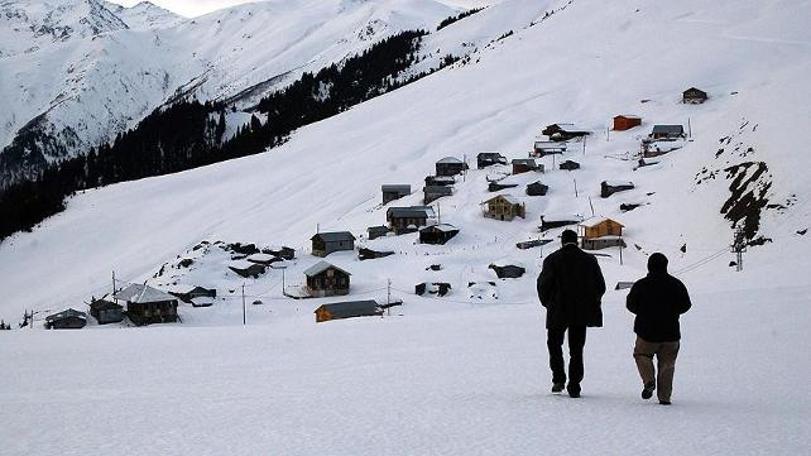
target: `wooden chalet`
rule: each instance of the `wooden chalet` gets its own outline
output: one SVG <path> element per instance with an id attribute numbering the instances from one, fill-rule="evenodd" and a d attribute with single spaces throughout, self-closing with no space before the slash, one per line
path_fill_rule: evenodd
<path id="1" fill-rule="evenodd" d="M 542 130 L 542 134 L 547 136 L 554 141 L 567 141 L 576 138 L 588 136 L 592 133 L 589 130 L 579 127 L 571 123 L 558 123 L 549 125 Z"/>
<path id="2" fill-rule="evenodd" d="M 427 226 L 428 221 L 435 218 L 435 213 L 433 208 L 426 206 L 413 206 L 411 207 L 393 207 L 388 209 L 386 215 L 387 222 L 392 230 L 398 234 L 417 231 L 421 227 Z"/>
<path id="3" fill-rule="evenodd" d="M 87 323 L 87 314 L 71 308 L 66 310 L 46 317 L 45 324 L 45 329 L 81 329 L 85 327 Z"/>
<path id="4" fill-rule="evenodd" d="M 613 247 L 626 247 L 622 238 L 624 225 L 614 220 L 607 218 L 597 218 L 585 222 L 579 225 L 582 248 L 589 250 L 598 250 Z"/>
<path id="5" fill-rule="evenodd" d="M 478 169 L 483 169 L 489 166 L 500 164 L 507 164 L 507 160 L 504 156 L 499 153 L 495 152 L 484 152 L 477 155 L 477 165 Z"/>
<path id="6" fill-rule="evenodd" d="M 453 238 L 459 233 L 459 229 L 450 224 L 439 224 L 426 227 L 420 230 L 419 235 L 419 239 L 420 243 L 424 244 L 443 245 Z"/>
<path id="7" fill-rule="evenodd" d="M 498 195 L 490 199 L 483 203 L 485 207 L 484 214 L 485 217 L 503 221 L 511 221 L 516 217 L 526 218 L 526 209 L 525 204 L 521 202 L 512 196 L 504 194 L 505 195 Z"/>
<path id="8" fill-rule="evenodd" d="M 628 181 L 603 181 L 601 184 L 601 198 L 607 198 L 616 193 L 629 190 L 636 188 L 633 183 Z"/>
<path id="9" fill-rule="evenodd" d="M 537 162 L 532 158 L 525 159 L 516 159 L 512 160 L 512 174 L 520 174 L 532 171 L 537 171 L 542 170 Z"/>
<path id="10" fill-rule="evenodd" d="M 316 322 L 320 323 L 334 320 L 361 317 L 376 316 L 381 316 L 383 312 L 376 301 L 372 300 L 354 301 L 322 305 L 315 310 Z"/>
<path id="11" fill-rule="evenodd" d="M 399 184 L 395 185 L 384 185 L 381 187 L 382 193 L 382 201 L 383 205 L 385 205 L 392 201 L 402 198 L 411 194 L 411 186 L 407 184 Z"/>
<path id="12" fill-rule="evenodd" d="M 549 186 L 544 184 L 537 180 L 536 182 L 528 184 L 526 188 L 526 194 L 529 196 L 545 196 L 549 190 Z"/>
<path id="13" fill-rule="evenodd" d="M 177 308 L 179 299 L 169 294 L 143 284 L 133 284 L 118 292 L 113 295 L 114 300 L 118 303 L 122 301 L 126 303 L 127 315 L 134 324 L 140 326 L 158 323 L 175 322 L 178 318 Z"/>
<path id="14" fill-rule="evenodd" d="M 535 141 L 534 144 L 533 151 L 530 155 L 540 158 L 550 155 L 559 155 L 565 153 L 567 150 L 567 145 L 565 142 L 551 141 Z"/>
<path id="15" fill-rule="evenodd" d="M 390 231 L 389 227 L 384 225 L 374 226 L 367 228 L 368 239 L 373 240 L 378 238 L 387 236 Z"/>
<path id="16" fill-rule="evenodd" d="M 267 269 L 266 265 L 253 262 L 244 259 L 242 260 L 236 260 L 231 262 L 228 267 L 231 271 L 244 278 L 253 278 L 255 279 L 266 273 Z"/>
<path id="17" fill-rule="evenodd" d="M 185 303 L 192 304 L 192 301 L 196 298 L 204 297 L 211 298 L 216 298 L 217 294 L 216 289 L 208 289 L 203 287 L 190 285 L 177 285 L 168 290 L 168 293 L 176 297 Z"/>
<path id="18" fill-rule="evenodd" d="M 350 273 L 325 261 L 321 261 L 304 271 L 306 277 L 307 291 L 311 297 L 324 297 L 345 295 L 349 295 L 350 285 Z"/>
<path id="19" fill-rule="evenodd" d="M 109 300 L 103 298 L 101 299 L 92 299 L 89 305 L 90 313 L 97 321 L 99 325 L 102 325 L 121 322 L 124 318 L 123 306 L 117 304 Z"/>
<path id="20" fill-rule="evenodd" d="M 424 195 L 423 200 L 423 204 L 429 204 L 443 197 L 452 196 L 454 190 L 452 186 L 426 186 L 423 190 Z"/>
<path id="21" fill-rule="evenodd" d="M 455 157 L 446 157 L 436 162 L 436 176 L 454 176 L 460 174 L 467 169 L 467 164 L 463 161 Z"/>
<path id="22" fill-rule="evenodd" d="M 708 95 L 706 92 L 694 87 L 691 87 L 683 92 L 682 102 L 686 104 L 701 104 L 708 100 Z"/>
<path id="23" fill-rule="evenodd" d="M 565 161 L 559 165 L 559 169 L 564 170 L 571 171 L 576 170 L 581 168 L 580 164 L 574 161 L 570 160 Z"/>
<path id="24" fill-rule="evenodd" d="M 641 117 L 633 115 L 618 115 L 613 118 L 613 130 L 618 131 L 625 131 L 640 125 L 642 120 Z"/>
<path id="25" fill-rule="evenodd" d="M 649 137 L 653 139 L 666 140 L 672 140 L 681 139 L 686 137 L 683 125 L 655 125 Z"/>
<path id="26" fill-rule="evenodd" d="M 311 238 L 312 244 L 312 253 L 314 256 L 325 257 L 337 251 L 351 251 L 355 249 L 354 242 L 357 239 L 349 232 L 332 232 L 318 233 Z"/>

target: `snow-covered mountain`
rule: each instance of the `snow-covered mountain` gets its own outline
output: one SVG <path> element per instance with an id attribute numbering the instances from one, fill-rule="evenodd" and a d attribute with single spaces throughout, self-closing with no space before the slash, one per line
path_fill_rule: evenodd
<path id="1" fill-rule="evenodd" d="M 129 29 L 136 30 L 144 30 L 165 28 L 177 25 L 186 19 L 164 8 L 158 6 L 148 1 L 142 1 L 130 7 L 126 7 L 113 3 L 104 1 L 103 5 L 125 23 L 126 23 Z"/>

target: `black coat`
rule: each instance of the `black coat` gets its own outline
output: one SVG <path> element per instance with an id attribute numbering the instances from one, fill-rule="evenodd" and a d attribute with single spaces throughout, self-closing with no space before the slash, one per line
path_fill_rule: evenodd
<path id="1" fill-rule="evenodd" d="M 647 341 L 656 343 L 677 341 L 681 338 L 679 319 L 680 315 L 688 311 L 691 307 L 691 301 L 687 289 L 680 280 L 664 272 L 650 272 L 648 276 L 636 282 L 629 293 L 627 299 L 627 309 L 636 315 L 634 330 L 637 335 Z"/>
<path id="2" fill-rule="evenodd" d="M 537 282 L 537 289 L 541 304 L 547 309 L 546 328 L 562 328 L 574 326 L 602 327 L 601 299 L 606 290 L 604 278 L 596 258 L 592 255 L 584 252 L 575 245 L 569 244 L 548 256 L 544 261 L 542 270 Z"/>

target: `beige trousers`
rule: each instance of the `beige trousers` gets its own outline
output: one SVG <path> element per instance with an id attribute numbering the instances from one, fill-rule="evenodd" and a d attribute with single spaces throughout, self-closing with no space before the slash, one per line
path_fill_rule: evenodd
<path id="1" fill-rule="evenodd" d="M 669 402 L 671 399 L 673 379 L 675 368 L 675 364 L 680 346 L 680 341 L 656 343 L 647 341 L 637 336 L 634 352 L 634 356 L 639 373 L 645 385 L 654 384 L 656 385 L 657 396 L 660 401 L 665 401 Z M 653 359 L 655 355 L 657 359 L 657 365 L 655 369 Z"/>

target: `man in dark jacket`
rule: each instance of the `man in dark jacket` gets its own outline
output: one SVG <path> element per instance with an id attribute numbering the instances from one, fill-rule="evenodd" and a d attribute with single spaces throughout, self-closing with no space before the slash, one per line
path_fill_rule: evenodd
<path id="1" fill-rule="evenodd" d="M 667 273 L 668 260 L 662 253 L 654 253 L 648 260 L 648 275 L 634 284 L 627 298 L 627 309 L 636 315 L 634 329 L 637 336 L 634 352 L 634 356 L 643 384 L 642 399 L 649 399 L 656 389 L 659 402 L 664 405 L 670 405 L 675 364 L 680 346 L 680 333 L 679 316 L 691 309 L 691 303 L 687 289 L 681 281 Z M 658 373 L 657 377 L 653 362 L 654 355 L 657 359 Z"/>
<path id="2" fill-rule="evenodd" d="M 580 396 L 581 389 L 580 384 L 584 376 L 583 355 L 587 327 L 602 327 L 601 299 L 606 290 L 603 276 L 597 260 L 594 256 L 584 252 L 577 245 L 578 238 L 574 231 L 567 230 L 561 236 L 562 248 L 548 256 L 544 261 L 542 270 L 537 282 L 537 289 L 541 303 L 547 310 L 546 326 L 547 330 L 547 344 L 553 376 L 553 392 L 561 392 L 566 384 L 567 376 L 564 368 L 563 349 L 563 340 L 567 330 L 570 360 L 568 372 L 569 376 L 567 390 L 570 396 L 575 398 Z"/>

